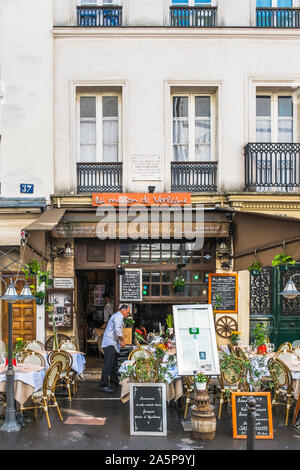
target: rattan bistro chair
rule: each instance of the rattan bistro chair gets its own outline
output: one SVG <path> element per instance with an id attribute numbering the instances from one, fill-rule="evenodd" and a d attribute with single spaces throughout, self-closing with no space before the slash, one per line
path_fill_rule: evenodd
<path id="1" fill-rule="evenodd" d="M 41 351 L 45 350 L 45 347 L 43 343 L 39 341 L 35 340 L 31 341 L 28 341 L 25 348 L 27 350 L 37 351 Z"/>
<path id="2" fill-rule="evenodd" d="M 52 335 L 46 338 L 45 347 L 46 351 L 52 351 L 54 347 L 54 335 Z M 66 335 L 61 333 L 57 333 L 57 347 L 64 340 L 69 340 L 69 337 Z"/>
<path id="3" fill-rule="evenodd" d="M 232 357 L 225 370 L 221 370 L 219 379 L 220 387 L 220 397 L 218 419 L 221 419 L 222 406 L 224 402 L 229 402 L 231 398 L 231 392 L 239 392 L 243 391 L 245 380 L 245 373 L 244 366 L 242 360 L 237 357 Z"/>
<path id="4" fill-rule="evenodd" d="M 56 384 L 59 378 L 62 367 L 61 363 L 57 361 L 49 367 L 45 374 L 42 388 L 31 395 L 31 399 L 34 405 L 32 406 L 20 406 L 20 411 L 22 414 L 24 410 L 30 409 L 34 409 L 34 417 L 37 418 L 37 410 L 41 408 L 45 412 L 49 429 L 51 429 L 51 425 L 48 410 L 49 407 L 55 407 L 59 415 L 61 421 L 63 421 L 62 415 L 56 400 L 55 393 Z"/>
<path id="5" fill-rule="evenodd" d="M 72 401 L 71 392 L 71 385 L 73 385 L 73 392 L 75 395 L 75 384 L 73 371 L 71 371 L 72 367 L 73 360 L 71 355 L 66 351 L 59 350 L 55 350 L 50 353 L 48 357 L 48 361 L 51 365 L 57 361 L 61 362 L 62 366 L 61 371 L 59 377 L 60 381 L 60 385 L 67 388 L 69 398 L 70 402 Z M 58 382 L 57 385 L 58 387 Z"/>
<path id="6" fill-rule="evenodd" d="M 274 392 L 274 396 L 272 402 L 272 406 L 280 405 L 284 405 L 286 408 L 286 416 L 285 425 L 288 425 L 289 413 L 290 408 L 293 400 L 292 395 L 293 381 L 291 372 L 287 365 L 278 358 L 271 358 L 268 362 L 268 368 L 273 380 Z M 282 399 L 283 401 L 279 400 Z"/>
<path id="7" fill-rule="evenodd" d="M 75 340 L 71 339 L 67 340 L 62 341 L 59 345 L 59 349 L 61 350 L 72 351 L 79 351 L 79 350 L 78 346 Z"/>
<path id="8" fill-rule="evenodd" d="M 278 347 L 277 353 L 281 351 L 288 351 L 286 350 L 292 351 L 293 347 L 292 349 L 292 344 L 290 342 L 286 342 L 282 344 Z"/>
<path id="9" fill-rule="evenodd" d="M 183 387 L 184 391 L 182 399 L 182 410 L 184 413 L 184 419 L 186 419 L 189 405 L 194 402 L 193 396 L 194 388 L 194 376 L 184 376 L 183 379 Z"/>
<path id="10" fill-rule="evenodd" d="M 35 351 L 27 350 L 20 350 L 17 359 L 18 363 L 29 363 L 40 366 L 44 368 L 46 367 L 46 362 L 43 356 Z"/>

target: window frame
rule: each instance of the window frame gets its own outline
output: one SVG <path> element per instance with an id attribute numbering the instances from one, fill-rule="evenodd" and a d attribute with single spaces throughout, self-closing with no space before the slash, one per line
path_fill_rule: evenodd
<path id="1" fill-rule="evenodd" d="M 87 7 L 85 8 L 94 7 L 99 7 L 104 6 L 102 7 L 115 6 L 122 6 L 123 0 L 113 0 L 113 2 L 111 3 L 105 3 L 110 0 L 91 0 L 89 3 L 89 0 L 77 0 L 77 6 L 80 7 Z"/>
<path id="2" fill-rule="evenodd" d="M 270 143 L 278 143 L 278 124 L 280 119 L 278 115 L 278 98 L 282 96 L 287 96 L 291 97 L 292 101 L 293 111 L 293 138 L 291 143 L 295 143 L 298 141 L 297 122 L 297 106 L 295 105 L 292 92 L 284 91 L 280 92 L 279 90 L 275 92 L 266 90 L 262 91 L 256 92 L 255 101 L 257 96 L 269 96 L 271 99 L 271 138 Z M 255 120 L 256 118 L 255 125 L 257 122 L 257 117 L 256 104 L 255 107 Z M 256 142 L 259 143 L 257 139 L 257 131 L 256 134 Z"/>
<path id="3" fill-rule="evenodd" d="M 188 97 L 188 123 L 189 127 L 188 132 L 188 160 L 185 162 L 212 162 L 216 161 L 216 93 L 210 93 L 198 92 L 200 93 L 183 91 L 182 93 L 179 92 L 171 93 L 171 131 L 172 153 L 171 161 L 175 163 L 174 154 L 174 141 L 173 124 L 174 120 L 173 111 L 173 97 Z M 195 138 L 196 134 L 196 97 L 202 97 L 200 96 L 210 97 L 210 116 L 209 120 L 211 125 L 210 146 L 211 144 L 210 155 L 210 160 L 200 161 L 196 159 L 196 142 Z M 205 117 L 200 119 L 205 121 Z M 197 117 L 198 121 L 200 118 Z"/>
<path id="4" fill-rule="evenodd" d="M 122 143 L 123 139 L 122 132 L 122 94 L 119 92 L 114 92 L 104 91 L 98 92 L 82 92 L 78 93 L 76 98 L 77 116 L 77 163 L 107 163 L 122 162 L 123 160 Z M 81 154 L 81 127 L 80 104 L 80 97 L 95 97 L 96 101 L 96 158 L 94 162 L 84 162 L 80 160 Z M 116 161 L 111 162 L 103 160 L 103 96 L 118 96 L 118 157 Z"/>
<path id="5" fill-rule="evenodd" d="M 210 8 L 208 7 L 216 6 L 216 0 L 210 0 L 210 3 L 205 3 L 198 2 L 200 3 L 195 3 L 195 0 L 188 0 L 187 4 L 183 2 L 179 3 L 173 3 L 173 0 L 170 0 L 170 6 L 177 7 L 185 7 L 183 6 L 190 7 L 205 7 Z"/>
<path id="6" fill-rule="evenodd" d="M 296 8 L 295 1 L 296 0 L 292 0 L 292 6 L 290 7 L 277 7 L 278 0 L 272 0 L 271 3 L 272 3 L 270 7 L 258 7 L 257 5 L 257 1 L 256 4 L 256 8 L 265 8 L 263 9 L 270 8 Z"/>

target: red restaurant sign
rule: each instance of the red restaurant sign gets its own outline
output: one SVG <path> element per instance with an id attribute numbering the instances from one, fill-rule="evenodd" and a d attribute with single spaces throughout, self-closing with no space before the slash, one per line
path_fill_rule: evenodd
<path id="1" fill-rule="evenodd" d="M 117 206 L 126 205 L 124 206 L 137 205 L 143 205 L 147 206 L 160 205 L 166 205 L 170 206 L 175 205 L 184 205 L 191 204 L 191 193 L 94 193 L 92 201 L 93 206 L 103 206 L 108 205 Z"/>

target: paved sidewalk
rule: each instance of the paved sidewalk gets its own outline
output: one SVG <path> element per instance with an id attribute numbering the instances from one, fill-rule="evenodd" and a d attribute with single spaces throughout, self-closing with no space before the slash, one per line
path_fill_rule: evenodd
<path id="1" fill-rule="evenodd" d="M 169 406 L 167 411 L 168 433 L 166 437 L 129 436 L 129 403 L 124 404 L 120 401 L 118 392 L 108 396 L 99 390 L 99 381 L 89 381 L 81 383 L 79 392 L 70 404 L 67 398 L 59 396 L 58 401 L 64 418 L 87 415 L 106 418 L 105 426 L 69 425 L 61 423 L 55 410 L 50 408 L 50 416 L 52 429 L 48 430 L 45 414 L 41 410 L 36 421 L 32 418 L 31 412 L 25 415 L 26 427 L 15 433 L 0 433 L 0 450 L 103 450 L 107 451 L 116 450 L 172 450 L 178 452 L 204 450 L 212 451 L 217 450 L 246 450 L 246 441 L 232 439 L 231 412 L 230 407 L 224 408 L 222 419 L 217 422 L 216 440 L 208 441 L 195 440 L 190 433 L 183 431 L 177 409 L 173 406 Z M 255 447 L 260 450 L 300 450 L 300 431 L 290 426 L 284 427 L 284 409 L 278 408 L 273 412 L 274 428 L 274 440 L 256 440 Z"/>

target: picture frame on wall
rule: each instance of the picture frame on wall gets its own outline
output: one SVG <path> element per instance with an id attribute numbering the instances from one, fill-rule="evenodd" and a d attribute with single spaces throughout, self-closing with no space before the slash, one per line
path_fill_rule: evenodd
<path id="1" fill-rule="evenodd" d="M 49 289 L 47 293 L 47 303 L 53 303 L 53 310 L 52 314 L 55 324 L 56 328 L 62 328 L 64 329 L 73 328 L 73 317 L 74 289 Z M 46 320 L 46 328 L 52 328 L 51 315 L 47 311 Z"/>

